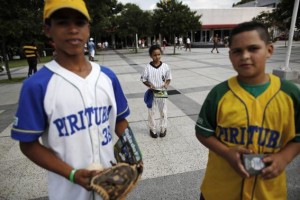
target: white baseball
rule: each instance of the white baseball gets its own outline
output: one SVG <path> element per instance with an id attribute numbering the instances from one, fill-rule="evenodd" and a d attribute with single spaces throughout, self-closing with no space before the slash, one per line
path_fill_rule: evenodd
<path id="1" fill-rule="evenodd" d="M 100 163 L 92 163 L 85 169 L 90 170 L 98 170 L 102 171 L 104 168 Z"/>

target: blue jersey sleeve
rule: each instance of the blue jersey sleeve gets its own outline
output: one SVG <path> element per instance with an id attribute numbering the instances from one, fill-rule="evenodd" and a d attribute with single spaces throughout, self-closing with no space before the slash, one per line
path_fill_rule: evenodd
<path id="1" fill-rule="evenodd" d="M 24 82 L 20 92 L 19 103 L 11 132 L 11 138 L 24 142 L 29 142 L 37 140 L 47 128 L 48 124 L 47 119 L 44 108 L 44 98 L 48 83 L 52 75 L 51 71 L 44 67 L 40 70 L 33 76 L 26 80 Z"/>
<path id="2" fill-rule="evenodd" d="M 121 86 L 119 81 L 117 77 L 113 71 L 106 67 L 101 66 L 101 70 L 111 79 L 113 85 L 116 102 L 117 108 L 117 121 L 124 119 L 128 116 L 129 116 L 130 112 L 127 100 Z"/>

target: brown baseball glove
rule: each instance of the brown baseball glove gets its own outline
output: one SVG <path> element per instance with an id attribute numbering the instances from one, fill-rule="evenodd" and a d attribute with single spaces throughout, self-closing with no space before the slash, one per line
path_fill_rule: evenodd
<path id="1" fill-rule="evenodd" d="M 142 164 L 135 164 L 131 165 L 127 163 L 119 163 L 109 168 L 107 168 L 102 171 L 94 177 L 93 177 L 91 181 L 91 185 L 92 189 L 96 191 L 104 200 L 121 200 L 125 199 L 128 193 L 136 186 L 137 182 L 141 176 L 143 168 Z"/>

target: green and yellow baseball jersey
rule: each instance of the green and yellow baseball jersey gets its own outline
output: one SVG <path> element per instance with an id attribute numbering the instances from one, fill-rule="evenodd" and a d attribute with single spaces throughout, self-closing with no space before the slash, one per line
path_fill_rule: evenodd
<path id="1" fill-rule="evenodd" d="M 208 137 L 213 135 L 230 148 L 239 146 L 246 147 L 256 153 L 262 153 L 267 154 L 276 153 L 289 142 L 300 142 L 300 91 L 297 86 L 287 81 L 281 80 L 277 77 L 270 74 L 270 84 L 267 89 L 255 98 L 240 85 L 235 77 L 217 85 L 209 93 L 202 107 L 195 127 L 196 133 Z M 268 180 L 262 180 L 259 175 L 244 179 L 239 176 L 229 164 L 226 160 L 209 150 L 208 162 L 205 176 L 201 187 L 201 191 L 206 199 L 220 199 L 224 198 L 233 200 L 238 199 L 286 199 L 286 176 L 285 172 L 281 173 L 278 177 Z"/>

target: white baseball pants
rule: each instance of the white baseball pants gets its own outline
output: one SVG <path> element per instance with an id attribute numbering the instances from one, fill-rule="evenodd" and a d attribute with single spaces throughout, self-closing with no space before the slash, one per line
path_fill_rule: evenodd
<path id="1" fill-rule="evenodd" d="M 155 119 L 156 110 L 158 107 L 159 115 L 160 113 L 159 127 L 161 132 L 163 132 L 167 127 L 167 99 L 165 98 L 156 98 L 154 97 L 153 99 L 152 108 L 148 108 L 148 126 L 150 130 L 155 133 L 156 128 L 156 124 Z"/>

